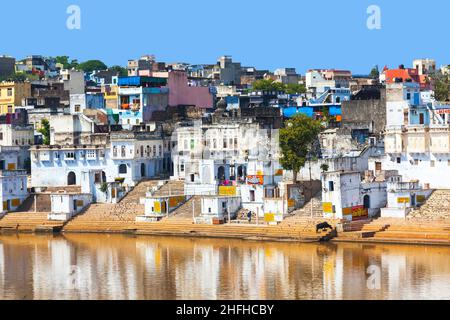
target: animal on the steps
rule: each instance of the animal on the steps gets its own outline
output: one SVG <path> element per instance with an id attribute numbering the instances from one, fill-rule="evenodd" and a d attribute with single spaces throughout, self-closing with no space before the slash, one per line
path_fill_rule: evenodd
<path id="1" fill-rule="evenodd" d="M 316 233 L 320 232 L 318 231 L 321 230 L 326 230 L 328 229 L 333 230 L 333 227 L 329 224 L 326 222 L 322 222 L 324 223 L 320 223 L 316 225 Z"/>

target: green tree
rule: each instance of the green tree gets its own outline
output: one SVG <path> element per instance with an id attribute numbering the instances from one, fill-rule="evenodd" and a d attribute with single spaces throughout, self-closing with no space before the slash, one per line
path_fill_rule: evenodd
<path id="1" fill-rule="evenodd" d="M 50 125 L 48 120 L 44 118 L 44 119 L 41 120 L 41 128 L 37 131 L 43 135 L 43 144 L 46 145 L 50 145 Z"/>
<path id="2" fill-rule="evenodd" d="M 64 69 L 70 69 L 75 68 L 78 66 L 78 62 L 76 59 L 72 59 L 69 63 L 69 57 L 67 56 L 57 56 L 55 59 L 57 63 L 58 63 L 62 64 Z"/>
<path id="3" fill-rule="evenodd" d="M 285 89 L 284 91 L 288 94 L 299 94 L 306 93 L 306 88 L 304 85 L 300 84 L 287 84 L 286 86 L 285 84 Z"/>
<path id="4" fill-rule="evenodd" d="M 77 66 L 78 69 L 83 71 L 86 72 L 98 71 L 107 69 L 107 67 L 102 61 L 98 60 L 88 60 L 88 61 L 81 63 Z"/>
<path id="5" fill-rule="evenodd" d="M 284 169 L 293 171 L 293 176 L 294 182 L 297 182 L 297 176 L 299 171 L 305 166 L 308 156 L 312 156 L 314 142 L 317 141 L 318 134 L 324 129 L 320 121 L 311 118 L 303 114 L 299 114 L 285 122 L 285 127 L 280 130 L 280 146 L 282 155 L 280 161 L 280 162 Z"/>
<path id="6" fill-rule="evenodd" d="M 253 84 L 252 86 L 253 90 L 270 91 L 284 91 L 286 87 L 282 84 L 274 81 L 275 80 L 269 79 L 262 79 L 260 80 L 256 80 Z"/>
<path id="7" fill-rule="evenodd" d="M 33 80 L 39 80 L 40 78 L 40 76 L 36 74 L 20 72 L 16 72 L 8 76 L 6 76 L 0 77 L 0 82 L 3 81 L 23 82 L 28 80 L 32 81 Z"/>
<path id="8" fill-rule="evenodd" d="M 128 72 L 126 68 L 116 65 L 111 67 L 110 66 L 109 70 L 117 72 L 121 77 L 126 77 L 128 74 Z"/>
<path id="9" fill-rule="evenodd" d="M 434 84 L 434 96 L 436 100 L 446 102 L 444 101 L 449 101 L 450 91 L 450 85 L 449 81 L 448 76 L 436 73 L 432 76 L 432 80 Z"/>
<path id="10" fill-rule="evenodd" d="M 369 76 L 374 79 L 380 78 L 379 77 L 380 74 L 378 65 L 377 65 L 373 67 L 371 71 Z"/>

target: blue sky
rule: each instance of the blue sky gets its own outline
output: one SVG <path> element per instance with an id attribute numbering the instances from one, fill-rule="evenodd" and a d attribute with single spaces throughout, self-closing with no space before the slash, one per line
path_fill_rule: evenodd
<path id="1" fill-rule="evenodd" d="M 435 58 L 438 65 L 450 63 L 448 33 L 447 20 L 450 9 L 450 2 L 439 0 L 419 0 L 269 0 L 146 0 L 107 1 L 103 0 L 39 0 L 2 1 L 0 5 L 1 19 L 0 54 L 8 54 L 20 58 L 32 54 L 55 55 L 66 55 L 83 60 L 98 58 L 110 65 L 117 64 L 125 65 L 127 60 L 146 54 L 155 54 L 158 60 L 168 62 L 215 63 L 218 57 L 224 54 L 232 55 L 234 60 L 263 69 L 274 69 L 278 67 L 296 67 L 298 72 L 304 73 L 308 68 L 345 68 L 357 73 L 368 73 L 373 65 L 394 67 L 400 64 L 411 65 L 414 58 Z M 81 10 L 81 30 L 66 29 L 67 7 L 72 4 L 78 5 Z M 368 5 L 377 4 L 381 10 L 381 30 L 369 30 L 366 26 Z"/>

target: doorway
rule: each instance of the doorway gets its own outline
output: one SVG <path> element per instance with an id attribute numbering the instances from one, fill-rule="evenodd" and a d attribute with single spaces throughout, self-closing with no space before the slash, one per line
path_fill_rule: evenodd
<path id="1" fill-rule="evenodd" d="M 146 175 L 146 166 L 143 162 L 141 165 L 141 170 L 140 168 L 141 172 L 141 177 L 145 177 Z"/>
<path id="2" fill-rule="evenodd" d="M 73 172 L 69 172 L 67 180 L 67 185 L 69 186 L 76 185 L 76 174 Z"/>

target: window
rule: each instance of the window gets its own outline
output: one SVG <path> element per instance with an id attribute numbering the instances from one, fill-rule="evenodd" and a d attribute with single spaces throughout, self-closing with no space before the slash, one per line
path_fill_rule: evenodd
<path id="1" fill-rule="evenodd" d="M 156 147 L 157 146 L 153 145 L 153 156 L 156 157 Z"/>
<path id="2" fill-rule="evenodd" d="M 116 157 L 117 157 L 117 148 L 115 145 L 113 148 L 113 156 Z"/>
<path id="3" fill-rule="evenodd" d="M 125 164 L 121 164 L 119 167 L 119 174 L 126 174 L 127 172 L 127 165 Z"/>
<path id="4" fill-rule="evenodd" d="M 254 190 L 250 190 L 250 201 L 253 202 L 255 201 L 255 191 Z"/>
<path id="5" fill-rule="evenodd" d="M 381 171 L 382 169 L 382 163 L 380 162 L 376 162 L 375 165 L 375 170 L 377 171 Z"/>
<path id="6" fill-rule="evenodd" d="M 65 157 L 67 159 L 72 160 L 70 159 L 75 159 L 75 153 L 73 152 L 66 152 Z"/>
<path id="7" fill-rule="evenodd" d="M 181 163 L 180 168 L 180 172 L 184 172 L 184 168 L 185 168 L 183 163 L 182 165 Z"/>
<path id="8" fill-rule="evenodd" d="M 191 182 L 195 182 L 195 175 L 193 174 L 190 175 L 191 181 Z"/>
<path id="9" fill-rule="evenodd" d="M 414 159 L 414 165 L 418 166 L 417 165 L 419 164 L 419 160 L 418 159 Z"/>
<path id="10" fill-rule="evenodd" d="M 0 140 L 3 140 L 3 132 L 0 132 Z"/>
<path id="11" fill-rule="evenodd" d="M 397 158 L 396 160 L 399 165 L 401 162 L 401 157 L 397 157 Z"/>
<path id="12" fill-rule="evenodd" d="M 226 149 L 227 147 L 227 141 L 225 137 L 223 140 L 223 148 Z"/>
<path id="13" fill-rule="evenodd" d="M 432 160 L 430 162 L 430 167 L 435 167 L 435 162 L 436 161 Z"/>
<path id="14" fill-rule="evenodd" d="M 102 174 L 100 172 L 96 172 L 98 173 L 95 173 L 94 177 L 94 181 L 97 185 L 98 184 L 102 182 Z"/>
<path id="15" fill-rule="evenodd" d="M 125 146 L 121 146 L 121 156 L 124 157 L 126 156 L 126 147 Z"/>
<path id="16" fill-rule="evenodd" d="M 80 105 L 75 105 L 75 112 L 80 112 Z"/>
<path id="17" fill-rule="evenodd" d="M 159 155 L 161 158 L 162 154 L 162 147 L 163 146 L 159 145 Z"/>
<path id="18" fill-rule="evenodd" d="M 332 191 L 330 192 L 334 191 L 334 182 L 333 181 L 329 181 L 328 183 L 329 191 Z"/>
<path id="19" fill-rule="evenodd" d="M 7 96 L 10 97 L 13 95 L 13 91 L 12 88 L 8 88 L 7 91 Z"/>

